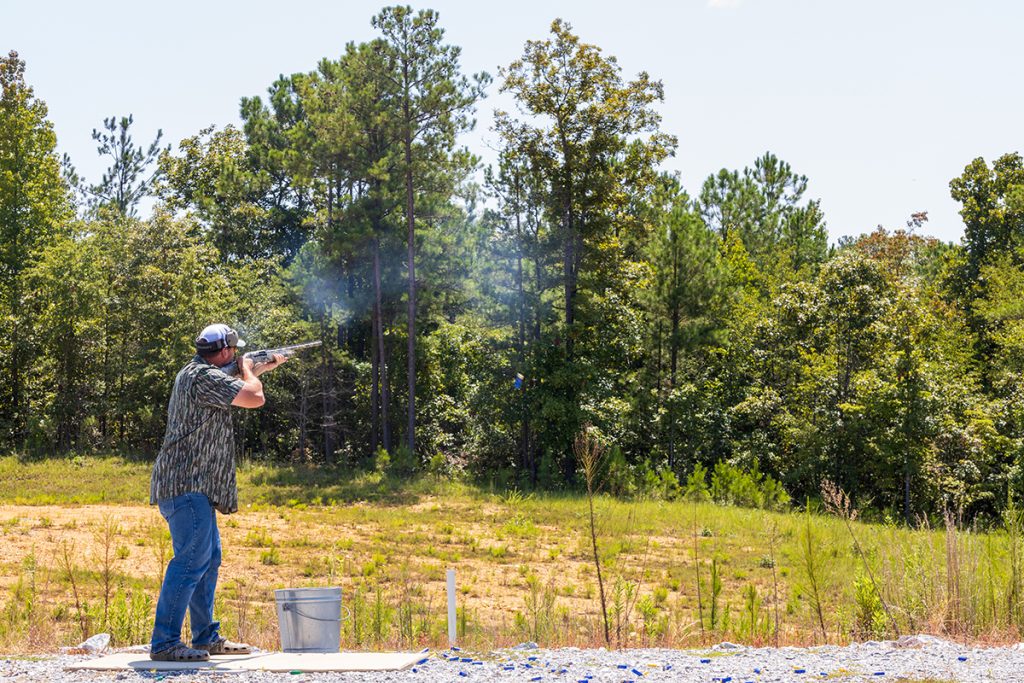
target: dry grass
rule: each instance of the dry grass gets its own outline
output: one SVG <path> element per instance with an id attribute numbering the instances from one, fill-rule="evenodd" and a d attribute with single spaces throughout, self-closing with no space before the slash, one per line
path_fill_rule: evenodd
<path id="1" fill-rule="evenodd" d="M 268 481 L 242 480 L 243 510 L 219 519 L 224 551 L 218 609 L 226 633 L 264 647 L 277 646 L 274 588 L 341 585 L 346 605 L 357 613 L 342 631 L 347 646 L 385 647 L 446 644 L 444 580 L 447 567 L 458 571 L 461 640 L 467 646 L 485 648 L 538 639 L 546 646 L 604 644 L 604 635 L 585 497 L 497 495 L 457 486 L 417 484 L 373 502 L 266 504 Z M 828 516 L 783 514 L 694 503 L 626 502 L 597 497 L 595 515 L 615 646 L 700 645 L 694 542 L 706 592 L 712 561 L 722 583 L 717 629 L 707 637 L 760 644 L 814 644 L 822 641 L 820 623 L 807 594 L 800 537 L 810 522 L 827 571 L 818 577 L 827 638 L 834 643 L 866 635 L 856 630 L 863 617 L 853 589 L 861 567 L 843 521 Z M 156 509 L 145 505 L 5 505 L 0 513 L 0 650 L 26 652 L 79 642 L 83 630 L 111 629 L 120 640 L 145 640 L 143 595 L 154 599 L 169 551 L 165 527 Z M 864 553 L 902 631 L 945 633 L 972 641 L 1003 642 L 1017 638 L 1008 620 L 1007 536 L 956 533 L 958 573 L 946 572 L 948 534 L 858 523 L 854 525 Z M 61 552 L 73 547 L 72 575 L 61 569 Z M 75 589 L 86 607 L 76 610 Z M 112 616 L 102 623 L 105 601 Z"/>

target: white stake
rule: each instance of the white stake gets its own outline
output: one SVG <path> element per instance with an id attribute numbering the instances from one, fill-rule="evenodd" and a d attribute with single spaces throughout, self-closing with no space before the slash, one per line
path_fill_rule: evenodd
<path id="1" fill-rule="evenodd" d="M 448 634 L 450 647 L 456 645 L 456 637 L 457 633 L 456 626 L 456 605 L 455 582 L 455 569 L 447 569 L 447 587 L 448 609 Z"/>

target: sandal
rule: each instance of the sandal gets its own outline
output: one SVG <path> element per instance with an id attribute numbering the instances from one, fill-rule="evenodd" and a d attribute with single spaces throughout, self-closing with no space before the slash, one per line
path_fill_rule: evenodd
<path id="1" fill-rule="evenodd" d="M 252 653 L 252 649 L 249 645 L 242 643 L 236 643 L 224 638 L 219 638 L 218 640 L 206 645 L 194 645 L 197 649 L 208 652 L 211 655 L 246 655 Z"/>
<path id="2" fill-rule="evenodd" d="M 210 656 L 208 652 L 201 649 L 194 649 L 180 643 L 170 648 L 159 652 L 150 652 L 150 659 L 157 661 L 192 662 L 208 661 Z"/>

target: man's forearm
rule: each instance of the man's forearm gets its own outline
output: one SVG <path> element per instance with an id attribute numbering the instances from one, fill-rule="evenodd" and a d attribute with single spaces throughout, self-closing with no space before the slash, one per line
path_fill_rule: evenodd
<path id="1" fill-rule="evenodd" d="M 245 388 L 254 393 L 262 391 L 262 383 L 258 378 L 259 372 L 249 367 L 248 364 L 244 363 L 240 365 L 240 378 L 245 383 Z"/>
<path id="2" fill-rule="evenodd" d="M 254 364 L 252 369 L 256 376 L 260 375 L 271 370 L 275 369 L 285 361 L 286 357 L 282 355 L 275 354 L 272 361 L 268 363 L 264 363 Z"/>

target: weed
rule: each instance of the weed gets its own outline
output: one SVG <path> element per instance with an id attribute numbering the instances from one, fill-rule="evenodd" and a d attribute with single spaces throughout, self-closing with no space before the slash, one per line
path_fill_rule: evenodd
<path id="1" fill-rule="evenodd" d="M 95 538 L 100 550 L 100 560 L 98 580 L 102 591 L 103 608 L 101 626 L 104 629 L 108 628 L 110 603 L 112 597 L 114 572 L 113 563 L 116 558 L 115 542 L 121 531 L 119 524 L 112 516 L 108 515 L 103 518 L 99 528 L 95 533 Z"/>
<path id="2" fill-rule="evenodd" d="M 387 637 L 390 629 L 391 617 L 391 609 L 384 600 L 383 589 L 380 583 L 376 583 L 374 587 L 374 599 L 372 607 L 372 618 L 371 620 L 373 641 L 378 644 L 383 643 Z"/>
<path id="3" fill-rule="evenodd" d="M 169 529 L 165 526 L 160 524 L 155 524 L 149 528 L 148 533 L 149 539 L 152 544 L 153 555 L 157 565 L 159 573 L 157 583 L 162 585 L 165 571 L 173 553 L 172 546 L 172 541 Z"/>
<path id="4" fill-rule="evenodd" d="M 75 546 L 74 541 L 62 540 L 60 547 L 60 551 L 57 556 L 58 564 L 71 588 L 81 633 L 81 637 L 84 641 L 91 635 L 90 628 L 90 622 L 86 606 L 81 597 L 77 580 L 75 576 L 76 570 L 74 561 L 75 553 Z"/>
<path id="5" fill-rule="evenodd" d="M 527 592 L 524 598 L 524 612 L 515 614 L 516 623 L 526 639 L 536 642 L 546 642 L 552 637 L 554 626 L 553 618 L 557 596 L 557 590 L 553 578 L 543 585 L 536 575 L 532 574 L 527 577 Z"/>
<path id="6" fill-rule="evenodd" d="M 884 636 L 886 628 L 886 615 L 883 609 L 881 600 L 874 583 L 864 576 L 860 576 L 854 582 L 855 618 L 855 625 L 858 636 L 866 638 L 878 638 Z"/>
<path id="7" fill-rule="evenodd" d="M 774 645 L 777 649 L 779 645 L 780 621 L 779 609 L 778 580 L 775 557 L 776 549 L 779 540 L 778 535 L 778 525 L 777 521 L 773 520 L 768 531 L 769 553 L 768 557 L 772 571 L 772 602 L 774 617 Z"/>
<path id="8" fill-rule="evenodd" d="M 594 508 L 594 497 L 599 484 L 597 477 L 602 464 L 604 450 L 597 438 L 592 434 L 589 427 L 585 427 L 576 438 L 574 445 L 574 452 L 578 463 L 583 472 L 587 492 L 589 532 L 593 553 L 593 560 L 596 568 L 602 614 L 604 635 L 606 644 L 611 645 L 609 617 L 598 549 L 596 522 Z"/>
<path id="9" fill-rule="evenodd" d="M 637 612 L 641 620 L 641 647 L 647 647 L 651 641 L 661 637 L 668 631 L 668 619 L 666 615 L 661 614 L 658 601 L 650 596 L 644 596 L 637 603 Z"/>
<path id="10" fill-rule="evenodd" d="M 771 629 L 767 616 L 762 616 L 762 610 L 761 601 L 756 588 L 753 584 L 747 584 L 742 591 L 743 605 L 738 633 L 741 639 L 753 642 L 763 642 L 769 634 Z"/>
<path id="11" fill-rule="evenodd" d="M 115 594 L 110 606 L 109 625 L 112 643 L 119 646 L 124 646 L 146 642 L 150 634 L 153 605 L 152 596 L 146 591 L 135 589 L 119 589 Z"/>
<path id="12" fill-rule="evenodd" d="M 1003 513 L 1003 522 L 1008 535 L 1009 554 L 1010 558 L 1009 566 L 1010 570 L 1007 593 L 1007 610 L 1011 622 L 1019 632 L 1024 632 L 1024 581 L 1022 581 L 1022 542 L 1024 542 L 1024 511 L 1017 508 L 1011 489 L 1007 506 Z"/>
<path id="13" fill-rule="evenodd" d="M 825 596 L 827 592 L 828 573 L 827 556 L 822 550 L 815 526 L 812 522 L 810 506 L 804 511 L 804 520 L 799 546 L 799 555 L 806 583 L 805 588 L 823 641 L 828 643 L 828 633 L 824 619 L 825 607 Z"/>
<path id="14" fill-rule="evenodd" d="M 256 529 L 251 531 L 246 535 L 244 543 L 248 546 L 253 547 L 261 547 L 268 548 L 274 546 L 274 541 L 266 530 L 262 529 Z"/>
<path id="15" fill-rule="evenodd" d="M 854 547 L 862 562 L 875 594 L 897 637 L 901 634 L 893 615 L 880 592 L 866 555 L 861 546 L 853 529 L 852 524 L 857 515 L 857 510 L 853 507 L 849 496 L 842 490 L 827 480 L 822 483 L 823 498 L 831 511 L 842 519 L 853 541 Z"/>
<path id="16" fill-rule="evenodd" d="M 721 626 L 725 625 L 720 619 L 719 602 L 722 591 L 722 585 L 718 558 L 714 557 L 711 562 L 710 571 L 710 617 L 709 626 L 711 631 L 714 632 Z"/>

